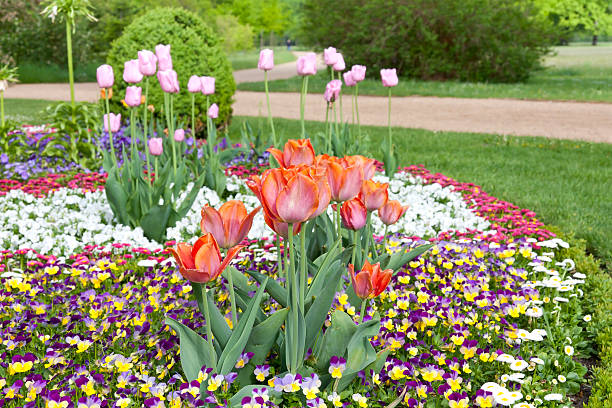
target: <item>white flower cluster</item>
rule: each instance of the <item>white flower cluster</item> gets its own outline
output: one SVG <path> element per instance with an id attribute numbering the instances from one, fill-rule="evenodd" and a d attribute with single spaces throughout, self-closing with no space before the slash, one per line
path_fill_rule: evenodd
<path id="1" fill-rule="evenodd" d="M 132 228 L 116 223 L 103 191 L 84 193 L 64 187 L 44 198 L 38 198 L 18 190 L 12 191 L 0 199 L 0 247 L 8 249 L 31 248 L 42 253 L 61 255 L 73 253 L 91 244 L 104 245 L 115 243 L 127 243 L 134 246 L 155 249 L 162 246 L 146 238 L 141 228 Z M 389 197 L 410 207 L 400 221 L 389 228 L 390 233 L 398 232 L 425 237 L 434 236 L 443 231 L 454 230 L 464 231 L 471 229 L 487 230 L 489 223 L 471 211 L 460 194 L 436 184 L 423 185 L 420 179 L 400 172 L 392 180 L 382 177 L 376 177 L 377 181 L 389 181 Z M 188 214 L 167 232 L 168 239 L 180 241 L 192 241 L 200 232 L 201 208 L 206 204 L 217 208 L 223 203 L 215 192 L 205 187 L 199 192 Z M 236 177 L 228 177 L 227 188 L 231 199 L 242 200 L 249 211 L 259 205 L 257 198 L 246 187 L 243 181 Z M 248 238 L 272 237 L 272 232 L 265 224 L 261 211 L 255 218 Z M 384 232 L 384 226 L 375 215 L 373 221 L 374 233 L 381 236 Z M 179 202 L 185 197 L 185 192 Z"/>

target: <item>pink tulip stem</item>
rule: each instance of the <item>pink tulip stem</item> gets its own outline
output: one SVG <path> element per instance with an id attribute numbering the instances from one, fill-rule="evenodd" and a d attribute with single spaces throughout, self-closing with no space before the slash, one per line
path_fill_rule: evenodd
<path id="1" fill-rule="evenodd" d="M 376 258 L 378 257 L 378 253 L 375 240 L 373 238 L 371 219 L 372 212 L 368 212 L 367 217 L 367 234 L 368 242 L 366 248 L 366 257 L 367 255 L 367 251 L 370 250 L 372 251 L 372 255 L 375 259 Z"/>
<path id="2" fill-rule="evenodd" d="M 339 133 L 338 118 L 336 107 L 336 103 L 332 102 L 333 113 L 334 119 L 334 128 L 336 133 L 336 137 L 339 137 Z M 337 151 L 336 154 L 339 154 Z"/>
<path id="3" fill-rule="evenodd" d="M 226 269 L 227 273 L 228 289 L 230 297 L 232 320 L 232 324 L 234 330 L 237 326 L 237 313 L 235 295 L 234 289 L 232 271 L 232 267 Z"/>
<path id="4" fill-rule="evenodd" d="M 289 273 L 291 281 L 288 288 L 291 294 L 291 311 L 293 315 L 293 322 L 295 322 L 292 328 L 294 332 L 292 337 L 294 342 L 299 341 L 298 328 L 297 324 L 298 318 L 298 310 L 299 306 L 298 301 L 298 292 L 299 288 L 296 273 L 293 240 L 293 224 L 289 222 L 288 229 L 288 238 L 290 273 Z M 293 361 L 287 363 L 290 368 L 290 372 L 294 373 L 300 367 L 298 367 L 301 356 L 297 356 L 298 344 L 292 344 L 291 346 L 293 350 L 292 357 Z"/>
<path id="5" fill-rule="evenodd" d="M 66 19 L 66 36 L 67 54 L 69 75 L 70 89 L 71 100 L 72 114 L 72 119 L 76 124 L 75 117 L 75 102 L 74 79 L 73 67 L 72 48 L 72 41 L 71 37 L 72 31 L 71 23 L 69 19 Z"/>
<path id="6" fill-rule="evenodd" d="M 169 94 L 170 106 L 170 125 L 168 137 L 170 138 L 170 142 L 172 147 L 173 165 L 174 176 L 176 180 L 176 175 L 177 167 L 175 141 L 173 135 L 174 137 L 174 126 L 173 103 L 173 94 Z"/>
<path id="7" fill-rule="evenodd" d="M 358 239 L 358 230 L 354 230 L 356 231 L 353 231 L 353 246 L 351 260 L 351 264 L 355 265 L 355 260 L 356 256 Z"/>
<path id="8" fill-rule="evenodd" d="M 391 118 L 391 108 L 392 94 L 391 87 L 389 87 L 388 92 L 388 148 L 390 153 L 392 154 L 393 152 L 392 139 Z"/>
<path id="9" fill-rule="evenodd" d="M 3 128 L 5 124 L 4 103 L 4 91 L 0 91 L 0 110 L 1 124 Z M 110 130 L 110 125 L 109 128 Z"/>
<path id="10" fill-rule="evenodd" d="M 208 291 L 205 283 L 202 287 L 204 297 L 203 302 L 203 306 L 206 324 L 206 329 L 207 341 L 209 344 L 209 349 L 214 350 L 213 342 L 213 338 L 211 326 L 211 322 L 209 309 L 208 302 Z M 212 369 L 216 371 L 216 362 L 214 358 L 211 365 L 213 365 Z"/>
<path id="11" fill-rule="evenodd" d="M 301 265 L 300 282 L 300 309 L 303 314 L 304 312 L 304 302 L 306 294 L 305 290 L 307 281 L 307 262 L 305 242 L 306 233 L 304 228 L 300 235 L 300 245 L 301 257 L 300 261 Z"/>
<path id="12" fill-rule="evenodd" d="M 359 88 L 358 82 L 355 86 L 355 110 L 358 127 L 358 135 L 361 140 L 361 131 L 359 114 L 358 103 L 358 86 Z"/>
<path id="13" fill-rule="evenodd" d="M 147 119 L 148 113 L 148 108 L 147 110 L 148 102 L 149 80 L 149 79 L 148 75 L 145 79 L 145 101 L 143 105 L 144 105 L 144 120 L 143 124 L 144 134 L 144 143 L 147 144 L 148 138 L 148 117 Z"/>
<path id="14" fill-rule="evenodd" d="M 365 311 L 367 304 L 367 299 L 362 299 L 360 314 L 358 325 L 359 325 L 363 322 L 364 314 L 365 316 Z"/>
<path id="15" fill-rule="evenodd" d="M 331 75 L 331 79 L 333 82 L 334 78 L 334 71 L 333 66 L 329 66 Z"/>
<path id="16" fill-rule="evenodd" d="M 136 108 L 132 107 L 130 109 L 130 122 L 131 144 L 131 153 L 130 160 L 135 160 L 136 153 L 136 149 L 135 126 L 135 112 Z"/>
<path id="17" fill-rule="evenodd" d="M 193 137 L 195 138 L 195 95 L 193 92 L 191 95 L 191 117 L 192 121 L 191 132 Z"/>
<path id="18" fill-rule="evenodd" d="M 109 138 L 111 152 L 113 159 L 114 166 L 116 169 L 117 165 L 116 158 L 114 147 L 113 136 L 111 128 L 110 120 L 110 116 L 109 97 L 110 88 L 105 88 L 105 101 L 107 117 L 107 126 Z"/>
<path id="19" fill-rule="evenodd" d="M 337 226 L 338 238 L 340 241 L 340 248 L 342 248 L 342 242 L 341 223 L 341 203 L 337 203 L 336 208 L 336 216 Z"/>
<path id="20" fill-rule="evenodd" d="M 158 173 L 158 157 L 156 154 L 154 161 L 154 176 L 156 181 L 157 181 Z M 151 175 L 150 176 L 151 178 Z"/>
<path id="21" fill-rule="evenodd" d="M 327 153 L 331 153 L 331 125 L 329 122 L 329 116 L 330 104 L 328 101 L 326 108 L 325 129 L 326 127 L 326 145 Z"/>
<path id="22" fill-rule="evenodd" d="M 264 82 L 266 97 L 268 113 L 269 120 L 271 128 L 273 141 L 273 144 L 276 148 L 277 142 L 273 120 L 271 109 L 269 93 L 268 82 L 268 72 L 266 69 L 264 72 Z"/>
<path id="23" fill-rule="evenodd" d="M 386 243 L 388 235 L 388 227 L 386 224 L 385 227 L 383 238 L 382 245 L 383 243 L 383 252 L 387 251 L 386 250 Z"/>
<path id="24" fill-rule="evenodd" d="M 340 125 L 342 126 L 344 125 L 343 114 L 343 107 L 342 94 L 342 90 L 340 90 L 339 97 L 339 107 Z"/>
<path id="25" fill-rule="evenodd" d="M 280 279 L 281 277 L 282 279 L 282 257 L 280 241 L 280 235 L 276 233 L 276 243 L 277 263 L 277 273 Z"/>
<path id="26" fill-rule="evenodd" d="M 305 131 L 304 114 L 305 104 L 308 87 L 308 77 L 306 74 L 303 78 L 302 90 L 301 94 L 300 107 L 300 115 L 302 134 L 302 138 L 305 138 Z"/>

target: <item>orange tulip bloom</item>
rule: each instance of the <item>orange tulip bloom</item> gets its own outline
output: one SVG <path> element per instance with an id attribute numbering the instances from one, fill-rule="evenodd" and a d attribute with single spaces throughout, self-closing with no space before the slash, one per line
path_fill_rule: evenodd
<path id="1" fill-rule="evenodd" d="M 388 202 L 388 183 L 378 183 L 371 180 L 365 180 L 362 185 L 359 197 L 364 203 L 368 211 L 372 211 L 377 210 Z"/>
<path id="2" fill-rule="evenodd" d="M 360 229 L 364 227 L 366 223 L 367 217 L 367 210 L 363 202 L 358 198 L 354 198 L 344 202 L 341 207 L 340 212 L 342 223 L 346 229 L 350 229 L 355 231 Z"/>
<path id="3" fill-rule="evenodd" d="M 315 162 L 319 166 L 325 167 L 327 171 L 327 177 L 331 192 L 332 201 L 340 202 L 348 200 L 355 197 L 359 194 L 363 180 L 363 169 L 361 165 L 354 161 L 349 161 L 331 156 L 323 155 L 317 157 Z"/>
<path id="4" fill-rule="evenodd" d="M 274 221 L 286 223 L 298 223 L 310 219 L 319 207 L 319 193 L 317 184 L 310 175 L 306 168 L 300 169 L 295 168 L 287 169 L 268 169 L 261 177 L 253 176 L 247 181 L 247 185 L 258 197 L 262 205 L 265 214 Z"/>
<path id="5" fill-rule="evenodd" d="M 348 267 L 353 287 L 356 295 L 361 299 L 372 298 L 378 296 L 382 293 L 389 283 L 393 273 L 392 269 L 381 270 L 380 263 L 372 265 L 366 260 L 361 270 L 355 274 L 354 265 L 350 264 Z"/>
<path id="6" fill-rule="evenodd" d="M 405 213 L 409 206 L 402 206 L 397 200 L 388 201 L 388 202 L 378 209 L 378 214 L 382 222 L 386 225 L 391 225 L 397 222 L 401 216 Z"/>
<path id="7" fill-rule="evenodd" d="M 203 234 L 211 233 L 221 248 L 231 248 L 238 244 L 245 239 L 252 226 L 254 216 L 262 207 L 256 208 L 248 214 L 244 204 L 240 201 L 232 200 L 223 204 L 218 211 L 207 205 L 201 210 L 201 229 Z"/>
<path id="8" fill-rule="evenodd" d="M 363 172 L 364 176 L 364 180 L 370 180 L 374 175 L 376 170 L 375 163 L 374 159 L 367 158 L 361 155 L 356 155 L 352 156 L 347 156 L 343 159 L 352 164 L 356 164 L 362 167 Z"/>
<path id="9" fill-rule="evenodd" d="M 264 213 L 264 219 L 267 225 L 274 231 L 278 234 L 285 239 L 288 239 L 288 230 L 289 225 L 280 221 L 276 221 L 270 218 Z M 297 235 L 301 231 L 302 223 L 297 223 L 293 225 L 293 235 Z"/>
<path id="10" fill-rule="evenodd" d="M 179 266 L 180 273 L 189 281 L 199 283 L 206 283 L 215 279 L 220 275 L 230 262 L 244 246 L 239 245 L 229 250 L 226 258 L 222 261 L 219 247 L 212 234 L 208 233 L 197 240 L 193 246 L 185 243 L 178 243 L 176 249 L 172 248 L 170 250 Z"/>
<path id="11" fill-rule="evenodd" d="M 267 149 L 279 163 L 281 167 L 286 168 L 293 166 L 304 165 L 311 165 L 314 163 L 315 157 L 314 149 L 309 139 L 299 139 L 295 140 L 288 140 L 282 152 L 276 148 L 271 148 Z"/>

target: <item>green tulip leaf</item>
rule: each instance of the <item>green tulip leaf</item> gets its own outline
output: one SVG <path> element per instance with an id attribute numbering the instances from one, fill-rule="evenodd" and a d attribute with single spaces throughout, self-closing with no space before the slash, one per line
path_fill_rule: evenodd
<path id="1" fill-rule="evenodd" d="M 202 366 L 211 367 L 215 367 L 216 355 L 214 350 L 206 340 L 187 326 L 167 316 L 164 322 L 169 326 L 179 335 L 180 343 L 180 355 L 181 365 L 186 376 L 189 382 L 197 379 Z"/>
<path id="2" fill-rule="evenodd" d="M 140 221 L 140 225 L 142 228 L 145 236 L 158 242 L 162 242 L 164 236 L 166 231 L 167 225 L 171 210 L 171 207 L 167 205 L 154 205 L 145 216 L 144 215 Z"/>
<path id="3" fill-rule="evenodd" d="M 266 289 L 270 296 L 283 307 L 287 307 L 287 293 L 286 289 L 281 286 L 276 280 L 272 280 L 267 283 Z M 246 273 L 248 274 L 260 283 L 264 282 L 267 278 L 266 276 L 255 271 L 247 270 Z"/>
<path id="4" fill-rule="evenodd" d="M 347 345 L 357 329 L 357 327 L 351 317 L 345 311 L 337 310 L 332 313 L 331 326 L 325 332 L 322 338 L 315 344 L 314 352 L 316 359 L 316 366 L 319 371 L 323 372 L 327 372 L 330 359 L 334 356 L 345 356 Z"/>

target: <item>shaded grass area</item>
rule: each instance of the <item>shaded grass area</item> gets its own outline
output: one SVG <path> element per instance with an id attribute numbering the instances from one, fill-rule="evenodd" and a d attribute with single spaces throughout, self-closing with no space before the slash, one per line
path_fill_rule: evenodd
<path id="1" fill-rule="evenodd" d="M 45 100 L 15 99 L 5 99 L 5 112 L 6 118 L 24 124 L 30 124 L 35 125 L 43 123 L 42 115 L 42 111 L 49 105 L 57 102 Z"/>
<path id="2" fill-rule="evenodd" d="M 20 83 L 65 83 L 69 81 L 67 67 L 62 67 L 55 65 L 44 64 L 38 63 L 26 62 L 19 65 L 18 69 L 19 79 Z M 75 82 L 96 82 L 96 69 L 103 62 L 90 62 L 83 65 L 75 65 L 74 70 L 74 76 Z"/>
<path id="3" fill-rule="evenodd" d="M 527 82 L 515 84 L 467 83 L 455 81 L 425 81 L 401 78 L 398 86 L 393 89 L 393 96 L 406 96 L 415 95 L 428 96 L 476 98 L 503 98 L 549 100 L 572 100 L 581 101 L 612 102 L 612 83 L 609 79 L 612 75 L 612 46 L 575 46 L 573 47 L 556 47 L 556 55 L 548 58 L 545 62 L 546 68 L 533 74 Z M 377 73 L 369 73 L 375 75 L 359 84 L 359 93 L 363 95 L 387 95 L 387 89 L 382 87 Z M 300 92 L 302 82 L 295 78 L 283 80 L 270 81 L 270 92 Z M 326 84 L 330 78 L 329 72 L 322 72 L 309 79 L 309 92 L 323 93 Z M 238 90 L 263 91 L 263 82 L 238 84 Z"/>
<path id="4" fill-rule="evenodd" d="M 259 50 L 253 50 L 249 51 L 241 51 L 233 53 L 228 56 L 234 70 L 257 68 L 259 57 Z M 297 60 L 292 52 L 283 47 L 274 47 L 274 61 L 276 65 Z"/>
<path id="5" fill-rule="evenodd" d="M 399 128 L 394 128 L 393 134 L 400 165 L 422 164 L 432 172 L 439 172 L 463 182 L 472 182 L 479 185 L 490 194 L 524 208 L 533 209 L 544 223 L 558 226 L 565 232 L 587 240 L 587 249 L 602 260 L 612 270 L 612 145 L 549 139 L 538 137 L 507 137 L 469 133 L 437 132 Z M 380 147 L 387 130 L 383 127 L 363 127 L 364 133 L 370 137 L 370 145 L 362 141 L 362 151 L 372 153 L 377 159 L 383 159 Z M 286 139 L 300 137 L 300 121 L 275 119 L 277 134 Z M 243 122 L 247 119 L 256 131 L 258 127 L 268 131 L 266 120 L 240 117 L 234 119 L 230 131 L 231 135 L 238 135 Z M 324 132 L 324 123 L 308 122 L 307 129 L 310 133 Z"/>

